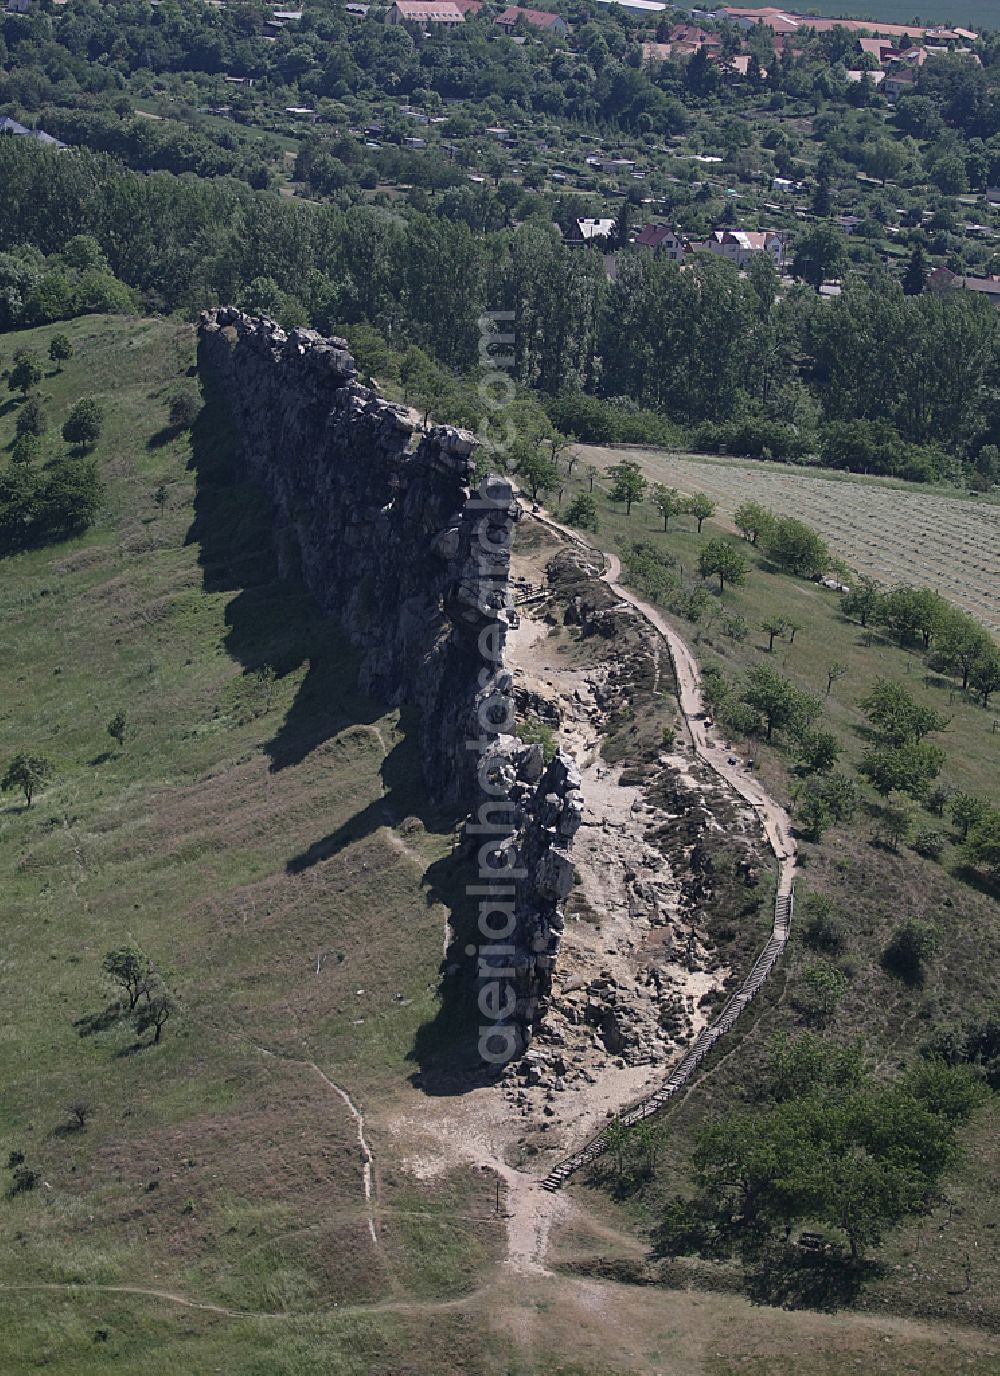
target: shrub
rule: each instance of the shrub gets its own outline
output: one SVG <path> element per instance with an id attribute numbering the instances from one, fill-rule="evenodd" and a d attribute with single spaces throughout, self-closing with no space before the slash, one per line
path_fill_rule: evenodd
<path id="1" fill-rule="evenodd" d="M 568 524 L 581 529 L 586 529 L 595 532 L 599 529 L 599 521 L 597 503 L 593 496 L 588 493 L 579 493 L 566 511 L 565 519 Z"/>
<path id="2" fill-rule="evenodd" d="M 807 1022 L 814 1025 L 823 1025 L 833 1016 L 847 986 L 847 979 L 843 972 L 828 963 L 808 967 L 794 986 L 791 998 L 792 1004 Z"/>
<path id="3" fill-rule="evenodd" d="M 801 576 L 812 577 L 823 573 L 830 563 L 831 557 L 825 541 L 806 524 L 793 518 L 778 516 L 772 524 L 760 533 L 758 542 L 768 558 L 788 571 Z"/>
<path id="4" fill-rule="evenodd" d="M 170 425 L 177 429 L 187 429 L 192 425 L 200 410 L 200 404 L 198 396 L 191 390 L 182 390 L 173 394 L 169 401 L 168 412 Z"/>
<path id="5" fill-rule="evenodd" d="M 939 831 L 932 829 L 924 829 L 917 833 L 913 842 L 913 849 L 922 856 L 935 860 L 940 859 L 945 847 L 946 841 L 944 835 Z"/>
<path id="6" fill-rule="evenodd" d="M 846 946 L 846 931 L 844 921 L 829 898 L 820 894 L 808 894 L 798 905 L 804 914 L 803 939 L 811 948 L 834 955 L 841 954 Z"/>
<path id="7" fill-rule="evenodd" d="M 927 963 L 937 950 L 939 939 L 936 929 L 928 924 L 916 919 L 910 919 L 896 928 L 883 954 L 882 963 L 887 970 L 910 984 L 923 983 Z"/>

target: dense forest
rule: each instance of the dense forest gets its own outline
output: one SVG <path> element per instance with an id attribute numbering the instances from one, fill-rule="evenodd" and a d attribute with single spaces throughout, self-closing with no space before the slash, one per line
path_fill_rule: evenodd
<path id="1" fill-rule="evenodd" d="M 329 331 L 367 324 L 391 342 L 418 346 L 454 375 L 477 368 L 480 319 L 487 310 L 513 310 L 517 380 L 546 399 L 556 397 L 561 424 L 582 438 L 609 439 L 607 409 L 587 406 L 588 392 L 610 403 L 612 413 L 642 408 L 698 430 L 703 445 L 796 460 L 819 453 L 828 464 L 918 478 L 952 476 L 963 460 L 991 479 L 997 472 L 999 339 L 997 314 L 978 296 L 908 296 L 887 274 L 850 281 L 841 298 L 827 303 L 804 284 L 780 295 L 777 272 L 762 256 L 745 276 L 728 263 L 704 254 L 683 268 L 653 255 L 627 254 L 609 283 L 599 251 L 564 244 L 554 226 L 536 221 L 487 235 L 434 215 L 389 216 L 378 207 L 299 204 L 230 180 L 135 174 L 106 156 L 81 152 L 68 156 L 10 139 L 0 142 L 0 175 L 8 193 L 0 207 L 0 321 L 6 328 L 63 319 L 86 310 L 139 308 L 190 313 L 220 299 Z M 61 253 L 78 236 L 92 237 L 100 251 L 84 272 L 73 271 Z"/>
<path id="2" fill-rule="evenodd" d="M 929 294 L 930 266 L 991 271 L 1000 265 L 983 191 L 1000 181 L 1000 35 L 986 33 L 969 53 L 934 58 L 892 107 L 869 78 L 847 82 L 848 66 L 877 67 L 850 31 L 808 32 L 778 53 L 772 31 L 715 24 L 721 55 L 750 52 L 744 79 L 700 50 L 686 60 L 643 64 L 641 40 L 666 38 L 677 15 L 633 16 L 580 1 L 562 8 L 571 36 L 533 33 L 517 43 L 495 26 L 490 8 L 447 33 L 386 25 L 377 7 L 363 21 L 322 0 L 289 26 L 262 5 L 72 3 L 0 18 L 0 110 L 70 144 L 65 154 L 17 138 L 0 139 L 0 330 L 40 324 L 95 310 L 183 311 L 229 300 L 282 321 L 350 332 L 363 361 L 397 374 L 406 349 L 422 353 L 411 389 L 443 416 L 477 425 L 480 319 L 486 311 L 513 311 L 517 381 L 565 432 L 596 441 L 684 439 L 700 448 L 988 488 L 1000 478 L 997 322 L 990 304 L 975 293 Z M 705 253 L 678 265 L 628 244 L 644 219 L 676 219 L 692 237 L 731 222 L 738 203 L 744 225 L 777 224 L 788 236 L 794 287 L 763 260 L 742 271 Z M 616 230 L 593 248 L 567 241 L 577 216 L 612 214 Z M 583 155 L 603 143 L 636 170 L 625 185 Z M 85 271 L 66 262 L 65 247 L 83 235 L 96 244 Z M 830 278 L 844 282 L 835 301 L 816 292 Z M 775 177 L 801 190 L 789 196 L 769 189 Z M 961 226 L 972 202 L 986 224 Z M 613 273 L 599 251 L 618 246 Z M 836 212 L 852 212 L 849 238 Z"/>

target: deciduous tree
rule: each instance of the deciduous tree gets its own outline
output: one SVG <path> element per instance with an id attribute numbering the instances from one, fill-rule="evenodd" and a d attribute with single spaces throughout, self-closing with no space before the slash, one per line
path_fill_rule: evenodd
<path id="1" fill-rule="evenodd" d="M 685 500 L 677 489 L 668 487 L 658 482 L 651 487 L 651 500 L 654 507 L 663 518 L 665 532 L 668 528 L 668 523 L 671 516 L 682 513 L 686 508 Z"/>
<path id="2" fill-rule="evenodd" d="M 641 501 L 646 491 L 646 480 L 638 464 L 630 460 L 626 460 L 608 469 L 614 481 L 609 497 L 612 501 L 625 503 L 626 515 L 630 513 L 632 502 Z"/>
<path id="3" fill-rule="evenodd" d="M 43 756 L 22 752 L 14 756 L 8 765 L 0 785 L 4 791 L 19 789 L 25 796 L 27 808 L 31 807 L 34 795 L 48 782 L 53 772 L 51 763 Z"/>
<path id="4" fill-rule="evenodd" d="M 704 492 L 695 492 L 688 500 L 686 506 L 687 511 L 696 519 L 698 534 L 702 531 L 703 522 L 713 516 L 717 508 L 717 503 Z"/>
<path id="5" fill-rule="evenodd" d="M 62 430 L 63 439 L 69 444 L 84 450 L 92 448 L 98 443 L 103 427 L 103 411 L 98 402 L 91 398 L 84 398 L 77 402 L 71 410 Z"/>
<path id="6" fill-rule="evenodd" d="M 701 550 L 699 558 L 699 568 L 703 577 L 718 576 L 720 593 L 724 591 L 726 583 L 737 587 L 745 582 L 747 566 L 746 559 L 734 545 L 724 538 L 710 540 Z"/>

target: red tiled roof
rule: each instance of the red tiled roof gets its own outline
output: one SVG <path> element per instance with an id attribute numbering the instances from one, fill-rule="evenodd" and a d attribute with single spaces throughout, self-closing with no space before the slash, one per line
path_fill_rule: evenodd
<path id="1" fill-rule="evenodd" d="M 531 26 L 541 28 L 552 28 L 560 21 L 561 16 L 555 13 L 511 5 L 497 17 L 496 24 L 513 26 L 518 20 L 523 20 Z"/>

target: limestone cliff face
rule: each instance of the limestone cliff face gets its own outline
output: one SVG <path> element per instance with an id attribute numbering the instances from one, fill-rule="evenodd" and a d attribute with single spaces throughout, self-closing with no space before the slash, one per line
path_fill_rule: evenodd
<path id="1" fill-rule="evenodd" d="M 408 413 L 360 384 L 346 343 L 222 307 L 201 316 L 198 364 L 221 380 L 239 429 L 244 464 L 269 495 L 274 512 L 275 543 L 285 571 L 298 571 L 314 596 L 344 629 L 361 653 L 361 687 L 389 704 L 413 704 L 421 714 L 423 770 L 430 796 L 475 812 L 484 797 L 484 779 L 500 780 L 487 790 L 507 803 L 507 831 L 494 830 L 489 843 L 517 851 L 516 929 L 503 958 L 487 955 L 480 964 L 510 970 L 520 1048 L 546 1005 L 562 926 L 561 903 L 573 880 L 567 848 L 579 819 L 579 779 L 572 761 L 561 755 L 543 772 L 540 751 L 513 738 L 512 679 L 504 667 L 504 637 L 515 616 L 509 589 L 510 542 L 519 511 L 507 479 L 493 475 L 474 488 L 474 437 L 454 427 L 436 426 L 416 442 Z"/>

